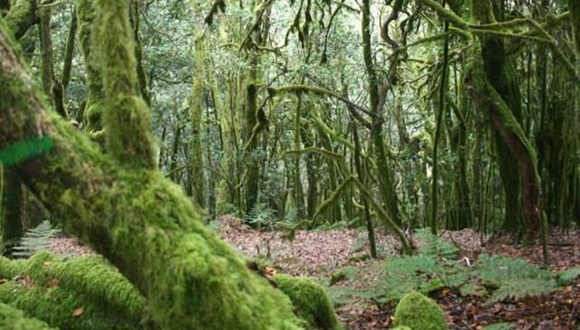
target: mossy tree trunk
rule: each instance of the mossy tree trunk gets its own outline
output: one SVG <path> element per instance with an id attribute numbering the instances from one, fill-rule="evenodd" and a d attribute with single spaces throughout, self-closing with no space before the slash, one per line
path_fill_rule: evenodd
<path id="1" fill-rule="evenodd" d="M 201 141 L 202 132 L 202 118 L 204 110 L 205 96 L 204 88 L 207 75 L 205 68 L 208 63 L 206 57 L 207 51 L 205 38 L 202 36 L 195 41 L 194 70 L 193 74 L 194 78 L 191 95 L 190 104 L 191 118 L 192 140 L 192 158 L 191 171 L 193 180 L 192 185 L 193 194 L 192 195 L 198 204 L 203 207 L 205 206 L 205 180 L 203 168 L 204 167 L 203 148 Z"/>
<path id="2" fill-rule="evenodd" d="M 53 1 L 44 1 L 42 6 L 39 9 L 40 22 L 39 23 L 39 32 L 41 59 L 41 77 L 43 90 L 50 98 L 55 111 L 60 114 L 63 118 L 67 118 L 68 116 L 63 103 L 63 90 L 62 85 L 58 80 L 54 72 L 53 49 L 51 31 L 51 17 L 52 13 L 51 8 Z"/>
<path id="3" fill-rule="evenodd" d="M 573 0 L 568 0 L 568 8 L 570 12 L 572 25 L 573 25 L 573 31 L 575 44 L 575 48 L 578 56 L 580 57 L 580 2 Z M 577 64 L 579 68 L 580 64 Z"/>
<path id="4" fill-rule="evenodd" d="M 24 190 L 21 181 L 14 168 L 8 167 L 0 166 L 0 214 L 2 239 L 1 241 L 4 246 L 4 253 L 10 256 L 11 248 L 17 244 L 19 239 L 23 236 L 24 232 L 23 219 L 24 195 Z"/>
<path id="5" fill-rule="evenodd" d="M 103 72 L 105 107 L 103 117 L 106 129 L 107 153 L 106 157 L 79 132 L 47 109 L 38 93 L 29 82 L 33 80 L 20 64 L 2 20 L 0 20 L 0 85 L 7 87 L 0 89 L 0 148 L 7 148 L 19 142 L 40 140 L 48 151 L 30 150 L 39 152 L 15 166 L 15 170 L 26 185 L 62 224 L 65 231 L 80 238 L 113 263 L 119 270 L 146 298 L 155 321 L 165 329 L 298 329 L 298 322 L 288 298 L 249 270 L 239 256 L 202 223 L 199 212 L 183 194 L 181 189 L 168 181 L 156 170 L 145 102 L 138 96 L 133 43 L 126 3 L 113 0 L 95 1 L 96 14 L 95 45 L 99 60 L 95 63 Z"/>
<path id="6" fill-rule="evenodd" d="M 94 46 L 91 41 L 93 32 L 93 23 L 95 16 L 95 11 L 94 2 L 89 0 L 79 0 L 76 7 L 78 28 L 78 38 L 80 50 L 83 57 L 86 70 L 86 83 L 88 91 L 88 95 L 84 107 L 76 117 L 85 122 L 86 129 L 92 138 L 104 146 L 103 122 L 102 116 L 104 105 L 104 93 L 101 69 L 99 67 L 97 58 L 94 51 Z"/>
<path id="7" fill-rule="evenodd" d="M 383 112 L 384 101 L 380 101 L 379 88 L 379 82 L 372 55 L 370 29 L 370 0 L 363 0 L 362 5 L 362 26 L 363 55 L 365 68 L 368 78 L 369 100 L 369 109 L 372 116 L 371 132 L 370 133 L 374 148 L 373 150 L 376 160 L 379 184 L 386 209 L 389 215 L 397 226 L 401 226 L 401 220 L 398 202 L 398 197 L 395 189 L 392 169 L 390 167 L 386 151 L 386 147 L 384 139 L 383 126 L 384 121 Z"/>
<path id="8" fill-rule="evenodd" d="M 512 230 L 518 224 L 513 221 L 521 218 L 529 235 L 533 236 L 538 233 L 542 219 L 542 207 L 540 178 L 537 169 L 537 161 L 535 152 L 524 133 L 520 124 L 521 108 L 521 99 L 514 60 L 507 55 L 502 37 L 497 35 L 487 34 L 481 36 L 481 53 L 474 56 L 481 56 L 482 62 L 474 58 L 474 71 L 469 79 L 473 78 L 472 95 L 479 108 L 488 112 L 496 137 L 498 148 L 500 171 L 506 196 L 505 215 L 505 225 Z M 482 23 L 496 23 L 492 1 L 471 1 L 473 18 Z M 482 75 L 476 72 L 480 69 L 484 70 Z"/>
<path id="9" fill-rule="evenodd" d="M 39 19 L 37 12 L 38 6 L 36 0 L 15 0 L 12 4 L 8 13 L 5 18 L 6 23 L 8 27 L 12 30 L 16 39 L 20 39 L 34 24 L 38 23 Z"/>

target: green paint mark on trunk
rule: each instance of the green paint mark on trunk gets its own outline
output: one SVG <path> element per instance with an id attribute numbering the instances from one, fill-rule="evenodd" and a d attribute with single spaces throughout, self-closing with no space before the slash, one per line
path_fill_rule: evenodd
<path id="1" fill-rule="evenodd" d="M 0 150 L 0 163 L 5 166 L 9 166 L 14 165 L 39 155 L 44 152 L 50 150 L 53 146 L 52 140 L 47 136 L 33 138 L 26 141 L 15 143 L 4 149 Z"/>

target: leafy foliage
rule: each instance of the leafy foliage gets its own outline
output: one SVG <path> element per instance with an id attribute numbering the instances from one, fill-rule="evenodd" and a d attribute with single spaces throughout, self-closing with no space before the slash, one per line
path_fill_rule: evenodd
<path id="1" fill-rule="evenodd" d="M 419 253 L 438 257 L 443 258 L 455 259 L 458 254 L 458 249 L 456 246 L 449 242 L 440 238 L 432 233 L 429 228 L 422 228 L 416 230 L 416 235 L 422 243 L 419 247 Z"/>
<path id="2" fill-rule="evenodd" d="M 400 299 L 409 292 L 416 291 L 426 294 L 445 287 L 458 289 L 464 295 L 479 295 L 488 297 L 488 303 L 548 293 L 556 289 L 559 283 L 563 283 L 561 279 L 569 280 L 578 274 L 573 269 L 568 273 L 562 273 L 556 276 L 545 270 L 522 259 L 513 259 L 501 256 L 489 256 L 483 253 L 472 267 L 467 266 L 452 256 L 457 256 L 457 247 L 424 230 L 418 232 L 418 236 L 423 239 L 419 254 L 414 256 L 406 256 L 394 258 L 387 263 L 385 268 L 383 285 L 376 291 L 367 293 L 368 298 L 382 304 Z"/>
<path id="3" fill-rule="evenodd" d="M 58 234 L 60 233 L 60 229 L 54 228 L 48 220 L 45 220 L 36 227 L 28 230 L 17 245 L 12 248 L 12 256 L 20 258 L 27 258 L 39 251 L 49 249 L 50 245 L 50 240 Z"/>
<path id="4" fill-rule="evenodd" d="M 274 211 L 267 206 L 266 204 L 262 203 L 257 203 L 252 209 L 246 217 L 246 222 L 256 227 L 271 227 L 275 219 Z"/>
<path id="5" fill-rule="evenodd" d="M 558 274 L 557 277 L 557 281 L 559 285 L 568 285 L 572 283 L 579 275 L 580 277 L 580 267 L 575 267 L 563 271 Z"/>
<path id="6" fill-rule="evenodd" d="M 493 288 L 497 288 L 488 300 L 488 303 L 499 301 L 510 298 L 517 298 L 532 295 L 539 295 L 553 291 L 557 286 L 554 276 L 549 272 L 529 263 L 522 259 L 513 259 L 501 256 L 490 256 L 482 253 L 472 272 L 473 276 L 477 276 L 483 283 L 483 285 Z"/>

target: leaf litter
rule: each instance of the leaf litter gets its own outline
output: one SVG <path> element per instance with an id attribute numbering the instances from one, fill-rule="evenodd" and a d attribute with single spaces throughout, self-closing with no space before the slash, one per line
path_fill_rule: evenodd
<path id="1" fill-rule="evenodd" d="M 351 229 L 297 231 L 291 241 L 283 232 L 260 231 L 246 227 L 241 219 L 228 215 L 218 218 L 218 234 L 249 259 L 258 260 L 271 264 L 279 272 L 299 276 L 307 276 L 320 279 L 325 283 L 341 270 L 356 269 L 358 274 L 353 278 L 338 281 L 333 288 L 351 293 L 346 300 L 337 301 L 337 313 L 348 329 L 357 330 L 386 329 L 393 326 L 392 321 L 395 306 L 391 304 L 382 305 L 355 293 L 371 289 L 380 283 L 385 260 L 398 254 L 398 240 L 386 232 L 378 232 L 376 237 L 379 260 L 370 260 L 368 239 L 364 231 Z M 474 296 L 463 297 L 457 291 L 444 288 L 430 294 L 444 310 L 450 329 L 482 329 L 489 324 L 510 323 L 515 329 L 562 330 L 577 330 L 580 325 L 580 280 L 578 276 L 571 284 L 549 294 L 515 300 L 509 300 L 487 305 L 484 297 Z M 537 242 L 533 245 L 516 244 L 516 240 L 511 234 L 494 237 L 481 235 L 470 229 L 458 231 L 445 231 L 440 236 L 456 245 L 469 262 L 474 262 L 480 253 L 524 259 L 541 266 L 543 262 L 541 245 Z M 552 231 L 548 241 L 549 248 L 550 270 L 559 271 L 580 266 L 580 230 L 571 230 L 567 232 Z M 57 254 L 67 256 L 85 256 L 93 253 L 74 238 L 58 237 L 53 239 L 50 249 Z"/>

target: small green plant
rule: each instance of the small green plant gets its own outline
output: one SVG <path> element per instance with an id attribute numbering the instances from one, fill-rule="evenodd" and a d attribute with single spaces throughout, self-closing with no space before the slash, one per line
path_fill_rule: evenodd
<path id="1" fill-rule="evenodd" d="M 362 293 L 362 297 L 371 300 L 380 306 L 400 299 L 409 292 L 414 291 L 427 294 L 445 287 L 457 289 L 463 295 L 474 295 L 488 297 L 487 304 L 508 299 L 518 299 L 528 296 L 541 295 L 551 292 L 564 283 L 569 283 L 580 274 L 580 270 L 574 269 L 554 275 L 547 271 L 522 259 L 513 259 L 501 256 L 489 256 L 485 254 L 480 255 L 478 260 L 473 266 L 469 267 L 457 259 L 457 248 L 427 231 L 419 231 L 418 235 L 421 239 L 421 246 L 419 255 L 397 257 L 389 260 L 385 266 L 384 279 L 381 286 L 368 292 Z"/>
<path id="2" fill-rule="evenodd" d="M 572 284 L 577 277 L 580 276 L 580 267 L 575 267 L 563 271 L 557 274 L 557 281 L 559 285 L 563 286 Z"/>
<path id="3" fill-rule="evenodd" d="M 539 295 L 551 292 L 557 288 L 557 284 L 555 278 L 550 272 L 545 270 L 522 259 L 513 259 L 502 256 L 490 256 L 486 254 L 481 254 L 472 271 L 472 275 L 480 279 L 485 287 L 489 288 L 493 292 L 487 302 L 491 303 L 511 298 L 515 299 L 527 296 Z"/>
<path id="4" fill-rule="evenodd" d="M 11 255 L 17 258 L 27 258 L 42 250 L 50 249 L 51 239 L 60 233 L 60 229 L 55 228 L 48 220 L 45 220 L 36 227 L 28 230 L 20 240 L 19 243 L 12 248 Z"/>
<path id="5" fill-rule="evenodd" d="M 458 248 L 453 244 L 447 241 L 442 239 L 436 235 L 431 232 L 429 228 L 420 228 L 415 231 L 416 236 L 422 244 L 419 247 L 419 253 L 422 254 L 433 256 L 440 258 L 452 259 L 456 259 L 458 255 Z"/>
<path id="6" fill-rule="evenodd" d="M 245 218 L 246 222 L 254 227 L 261 228 L 266 228 L 271 229 L 276 219 L 275 218 L 274 211 L 267 206 L 266 204 L 262 203 L 257 203 Z"/>

